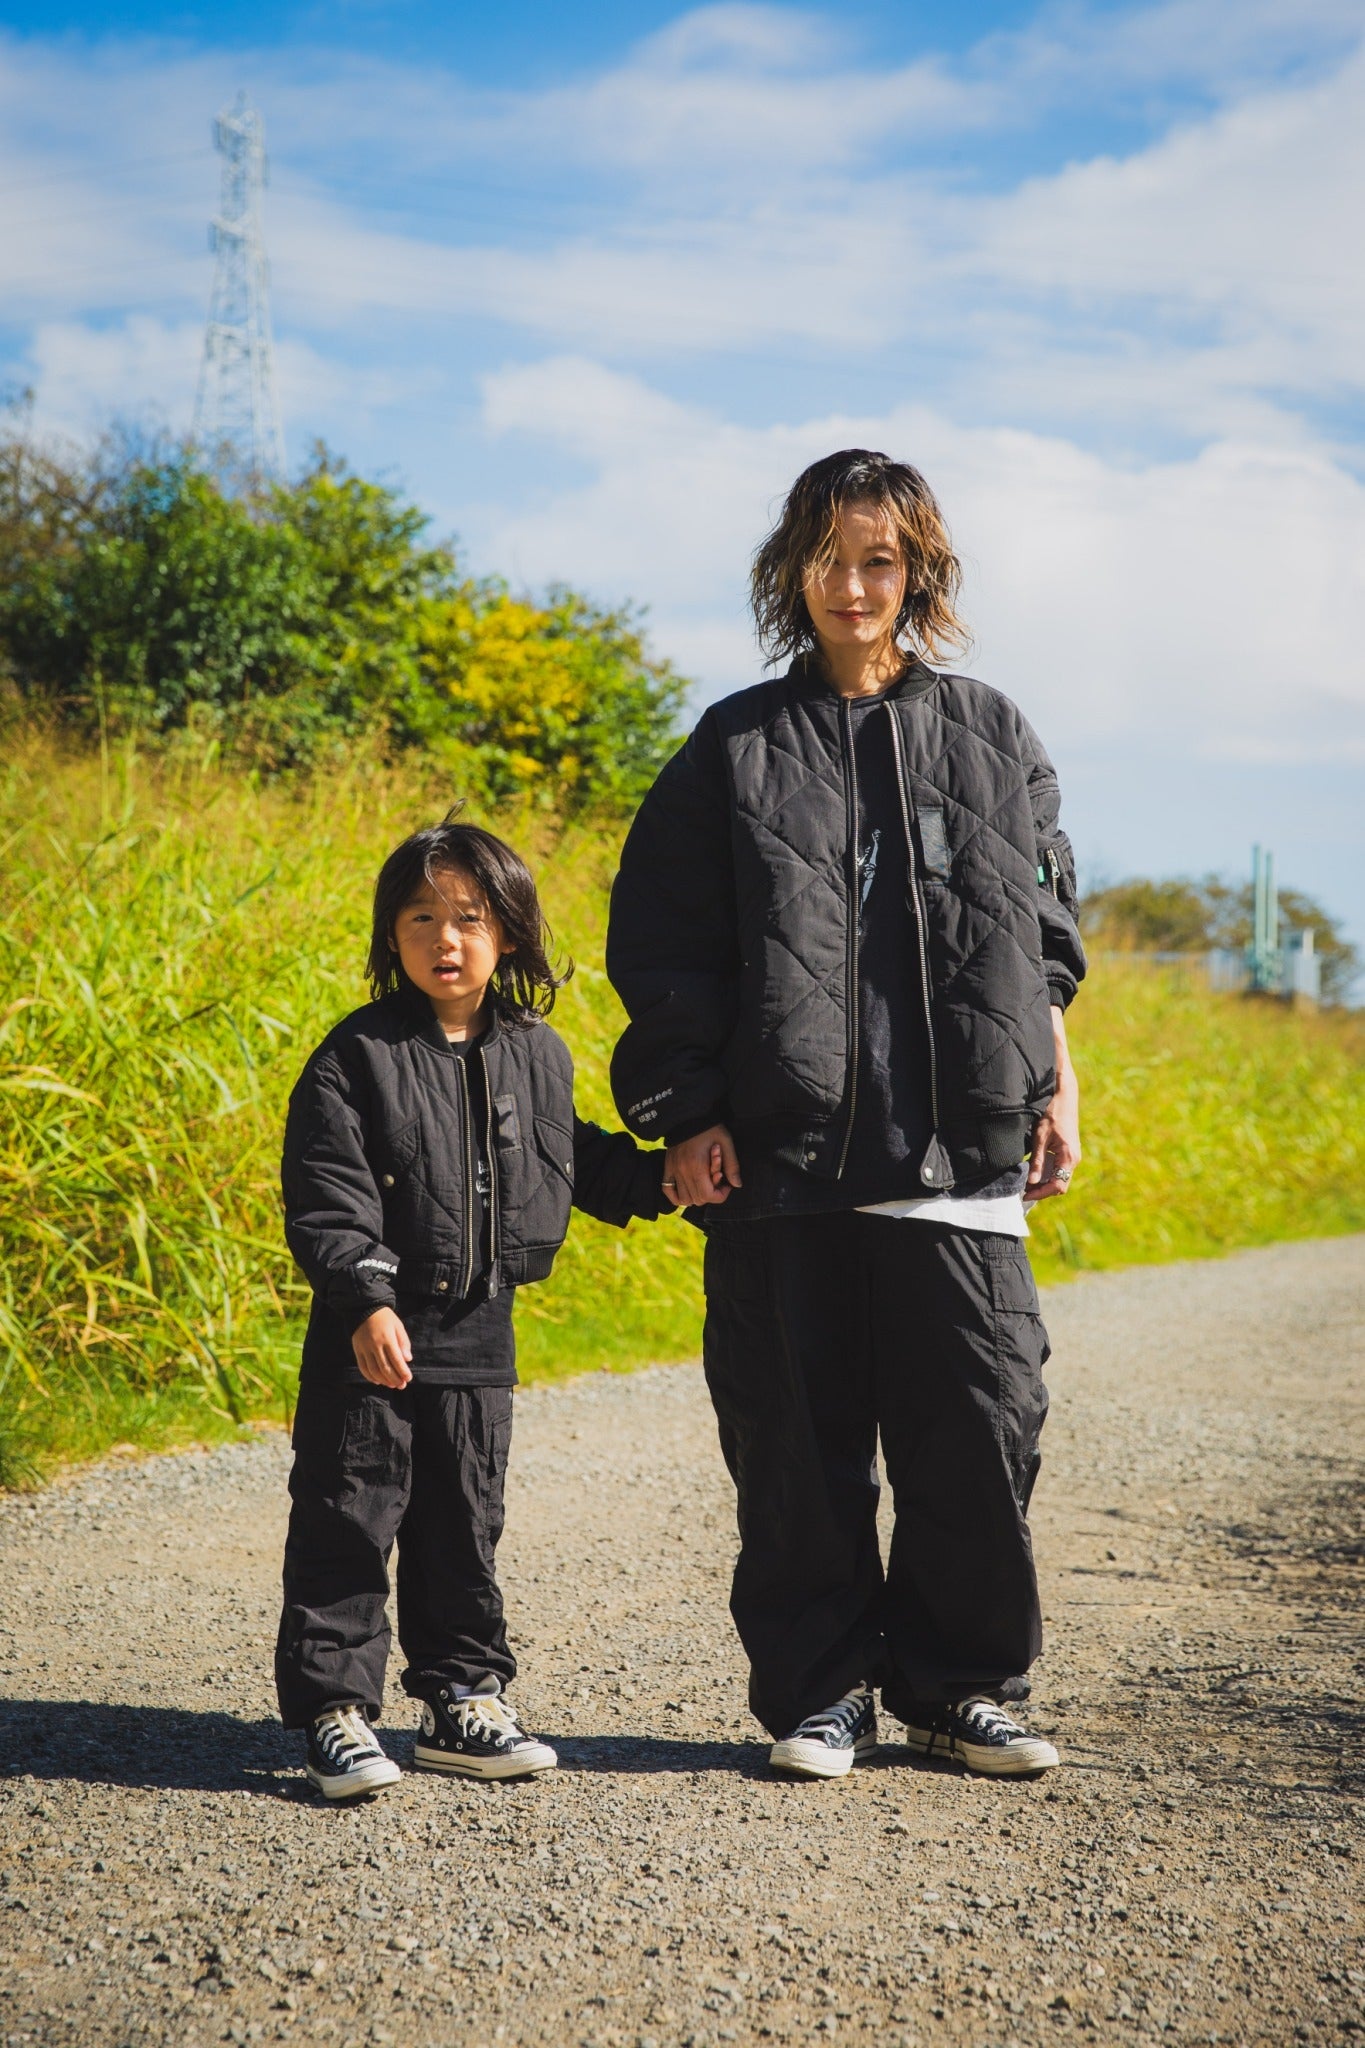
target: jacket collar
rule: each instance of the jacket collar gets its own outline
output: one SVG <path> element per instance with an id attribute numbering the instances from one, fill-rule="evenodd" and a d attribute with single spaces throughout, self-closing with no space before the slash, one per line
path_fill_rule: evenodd
<path id="1" fill-rule="evenodd" d="M 796 656 L 784 680 L 796 695 L 806 701 L 837 700 L 837 694 L 828 681 L 818 657 L 808 652 Z M 884 693 L 888 700 L 912 700 L 924 695 L 940 681 L 940 674 L 915 654 L 907 654 L 905 666 L 900 676 Z"/>
<path id="2" fill-rule="evenodd" d="M 397 1007 L 411 1036 L 443 1056 L 454 1059 L 459 1056 L 441 1026 L 429 1001 L 421 991 L 408 984 L 387 999 Z M 488 1020 L 477 1042 L 486 1049 L 497 1039 L 504 1035 L 507 1028 L 498 998 L 492 994 L 488 1006 Z"/>

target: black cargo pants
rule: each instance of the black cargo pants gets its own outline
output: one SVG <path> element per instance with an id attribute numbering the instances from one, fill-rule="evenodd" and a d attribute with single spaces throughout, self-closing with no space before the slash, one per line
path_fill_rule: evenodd
<path id="1" fill-rule="evenodd" d="M 388 1559 L 396 1539 L 398 1634 L 407 1663 L 400 1682 L 418 1699 L 449 1682 L 471 1689 L 492 1677 L 504 1688 L 516 1674 L 494 1571 L 494 1552 L 502 1531 L 504 1484 L 511 1435 L 513 1392 L 510 1386 L 461 1388 L 414 1382 L 402 1390 L 304 1379 L 296 1417 L 276 1673 L 281 1718 L 287 1727 L 304 1726 L 329 1707 L 356 1702 L 378 1719 L 390 1644 Z"/>
<path id="2" fill-rule="evenodd" d="M 1019 1239 L 851 1211 L 712 1225 L 706 1244 L 705 1366 L 725 1459 L 737 1486 L 740 1546 L 730 1606 L 751 1666 L 750 1704 L 776 1738 L 862 1680 L 881 1684 L 885 1708 L 899 1718 L 979 1692 L 1004 1702 L 1028 1697 L 1027 1671 L 1041 1649 L 1041 1618 L 1026 1510 L 1039 1464 L 1039 1437 L 1048 1403 L 1040 1372 L 1049 1352 L 1027 1255 Z M 888 1565 L 884 1573 L 876 1534 L 878 1433 L 896 1512 Z"/>

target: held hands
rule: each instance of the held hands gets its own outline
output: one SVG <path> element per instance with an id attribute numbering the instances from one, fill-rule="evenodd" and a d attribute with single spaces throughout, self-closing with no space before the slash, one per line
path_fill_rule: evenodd
<path id="1" fill-rule="evenodd" d="M 1031 1202 L 1067 1194 L 1075 1167 L 1081 1159 L 1079 1119 L 1079 1087 L 1069 1054 L 1062 1010 L 1052 1009 L 1057 1087 L 1052 1101 L 1036 1126 L 1024 1199 Z"/>
<path id="2" fill-rule="evenodd" d="M 677 1208 L 722 1203 L 728 1198 L 731 1188 L 742 1185 L 738 1159 L 730 1132 L 724 1125 L 718 1124 L 668 1148 L 665 1157 L 664 1190 Z"/>
<path id="3" fill-rule="evenodd" d="M 404 1325 L 392 1308 L 382 1307 L 371 1314 L 352 1334 L 352 1345 L 358 1367 L 363 1377 L 373 1384 L 397 1389 L 406 1386 L 413 1379 L 410 1368 L 412 1349 Z"/>

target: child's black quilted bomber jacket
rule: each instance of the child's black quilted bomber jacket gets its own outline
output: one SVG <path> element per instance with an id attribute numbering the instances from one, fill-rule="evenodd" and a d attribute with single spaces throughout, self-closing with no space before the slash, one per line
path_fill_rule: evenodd
<path id="1" fill-rule="evenodd" d="M 609 1133 L 574 1114 L 572 1055 L 549 1024 L 498 1013 L 469 1057 L 484 1062 L 489 1127 L 476 1147 L 464 1061 L 453 1052 L 424 998 L 398 994 L 359 1009 L 337 1026 L 311 1056 L 290 1098 L 281 1174 L 288 1244 L 321 1304 L 353 1329 L 378 1307 L 464 1297 L 476 1267 L 469 1189 L 476 1149 L 484 1152 L 492 1168 L 489 1290 L 546 1278 L 567 1232 L 571 1205 L 618 1226 L 635 1216 L 653 1218 L 668 1206 L 661 1188 L 663 1152 L 644 1152 L 624 1133 Z"/>

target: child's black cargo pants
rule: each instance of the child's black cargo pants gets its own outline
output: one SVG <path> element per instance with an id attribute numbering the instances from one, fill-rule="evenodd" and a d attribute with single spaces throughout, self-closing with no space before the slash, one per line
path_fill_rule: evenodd
<path id="1" fill-rule="evenodd" d="M 1027 1671 L 1041 1649 L 1041 1617 L 1026 1510 L 1039 1463 L 1039 1437 L 1048 1403 L 1040 1372 L 1049 1352 L 1027 1254 L 1018 1239 L 850 1211 L 713 1224 L 707 1238 L 705 1364 L 723 1452 L 737 1487 L 740 1544 L 730 1607 L 751 1665 L 750 1703 L 758 1719 L 779 1739 L 862 1680 L 881 1685 L 886 1709 L 902 1718 L 981 1692 L 1003 1702 L 1028 1697 Z M 876 1534 L 878 1433 L 897 1515 L 885 1573 Z"/>
<path id="2" fill-rule="evenodd" d="M 373 1720 L 379 1715 L 390 1642 L 388 1559 L 396 1539 L 398 1634 L 407 1663 L 400 1682 L 418 1699 L 450 1682 L 471 1690 L 494 1678 L 504 1689 L 515 1675 L 493 1559 L 504 1521 L 504 1481 L 511 1438 L 513 1390 L 510 1385 L 467 1387 L 415 1381 L 402 1390 L 304 1375 L 295 1422 L 290 1518 L 285 1551 L 283 1605 L 275 1659 L 280 1713 L 286 1727 L 304 1727 L 329 1707 L 358 1702 Z"/>

